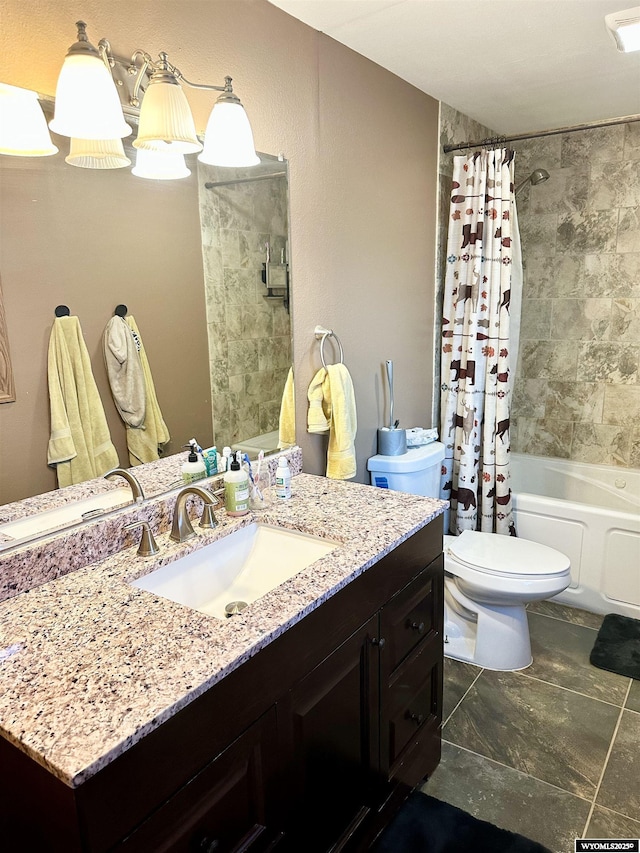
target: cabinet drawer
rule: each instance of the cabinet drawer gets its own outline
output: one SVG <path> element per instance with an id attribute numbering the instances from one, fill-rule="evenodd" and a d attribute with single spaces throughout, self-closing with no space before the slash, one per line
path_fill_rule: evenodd
<path id="1" fill-rule="evenodd" d="M 441 696 L 442 674 L 441 642 L 434 641 L 422 644 L 416 651 L 394 674 L 388 688 L 387 746 L 388 750 L 387 761 L 391 777 L 394 775 L 394 768 L 402 759 L 404 750 L 411 748 L 424 727 L 438 726 L 441 716 Z"/>
<path id="2" fill-rule="evenodd" d="M 381 635 L 385 640 L 385 649 L 386 665 L 389 672 L 394 671 L 421 642 L 431 639 L 439 629 L 442 617 L 439 611 L 442 605 L 438 590 L 439 576 L 438 571 L 439 565 L 437 560 L 434 564 L 395 596 L 381 611 Z"/>
<path id="3" fill-rule="evenodd" d="M 266 796 L 275 776 L 275 753 L 276 729 L 275 708 L 272 708 L 116 848 L 123 853 L 163 853 L 190 853 L 194 850 L 214 849 L 220 853 L 252 853 L 272 849 L 269 845 L 277 835 L 266 823 L 272 818 Z"/>

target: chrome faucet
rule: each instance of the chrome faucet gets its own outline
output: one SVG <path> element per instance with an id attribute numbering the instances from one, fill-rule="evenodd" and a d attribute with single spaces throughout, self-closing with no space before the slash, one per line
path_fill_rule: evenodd
<path id="1" fill-rule="evenodd" d="M 204 505 L 199 527 L 213 529 L 217 524 L 214 512 L 215 506 L 222 506 L 222 501 L 208 489 L 199 486 L 191 485 L 182 489 L 177 496 L 174 508 L 172 530 L 170 534 L 170 539 L 180 544 L 196 535 L 186 510 L 186 500 L 192 494 L 202 499 Z"/>
<path id="2" fill-rule="evenodd" d="M 104 474 L 104 479 L 111 479 L 117 476 L 122 477 L 129 485 L 132 491 L 133 499 L 135 503 L 141 503 L 145 498 L 145 497 L 142 487 L 137 479 L 130 471 L 119 468 L 115 468 Z"/>

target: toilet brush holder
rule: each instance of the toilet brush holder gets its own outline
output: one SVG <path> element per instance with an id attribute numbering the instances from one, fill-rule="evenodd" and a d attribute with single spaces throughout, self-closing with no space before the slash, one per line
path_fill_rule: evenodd
<path id="1" fill-rule="evenodd" d="M 395 428 L 379 428 L 377 432 L 378 442 L 378 454 L 388 456 L 397 456 L 407 453 L 406 430 Z"/>

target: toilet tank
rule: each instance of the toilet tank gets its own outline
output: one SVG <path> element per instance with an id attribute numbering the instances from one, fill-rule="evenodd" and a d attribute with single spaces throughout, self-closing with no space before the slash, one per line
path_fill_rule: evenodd
<path id="1" fill-rule="evenodd" d="M 405 454 L 396 456 L 376 455 L 369 458 L 367 465 L 372 485 L 422 496 L 439 498 L 440 489 L 441 467 L 445 452 L 444 443 L 433 442 L 427 445 L 409 448 Z"/>

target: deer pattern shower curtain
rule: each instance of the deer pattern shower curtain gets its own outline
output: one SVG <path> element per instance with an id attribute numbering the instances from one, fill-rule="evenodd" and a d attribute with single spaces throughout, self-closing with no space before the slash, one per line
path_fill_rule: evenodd
<path id="1" fill-rule="evenodd" d="M 516 368 L 509 355 L 509 315 L 511 284 L 514 160 L 514 152 L 502 149 L 455 157 L 448 235 L 442 330 L 441 438 L 446 448 L 442 469 L 441 498 L 451 501 L 450 532 L 458 535 L 463 529 L 516 535 L 512 512 L 509 470 L 510 438 L 510 373 Z"/>

